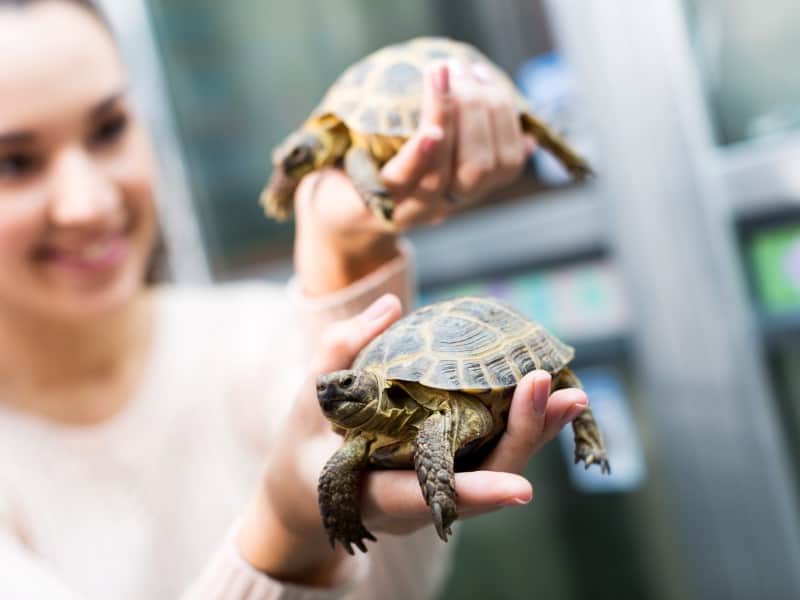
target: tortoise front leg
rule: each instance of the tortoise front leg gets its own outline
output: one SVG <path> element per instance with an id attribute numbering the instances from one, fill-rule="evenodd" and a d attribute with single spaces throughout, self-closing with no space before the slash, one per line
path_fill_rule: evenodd
<path id="1" fill-rule="evenodd" d="M 345 155 L 344 166 L 346 172 L 369 209 L 386 225 L 391 226 L 394 208 L 394 203 L 388 191 L 380 179 L 380 165 L 365 148 L 358 146 L 352 146 Z"/>
<path id="2" fill-rule="evenodd" d="M 318 498 L 323 524 L 328 534 L 332 547 L 337 539 L 350 555 L 354 554 L 351 544 L 355 544 L 362 552 L 368 552 L 363 539 L 377 540 L 366 528 L 361 521 L 360 510 L 360 481 L 367 464 L 370 444 L 372 440 L 363 436 L 355 436 L 345 440 L 344 446 L 333 454 L 324 467 L 318 483 Z"/>
<path id="3" fill-rule="evenodd" d="M 572 423 L 575 445 L 575 463 L 583 460 L 586 468 L 595 463 L 599 464 L 602 473 L 610 473 L 610 467 L 601 433 L 593 416 L 591 408 L 587 407 Z M 550 392 L 566 388 L 576 388 L 583 389 L 578 377 L 569 369 L 565 367 L 554 376 Z"/>
<path id="4" fill-rule="evenodd" d="M 451 525 L 457 518 L 456 497 L 454 470 L 454 454 L 452 438 L 452 418 L 450 412 L 435 412 L 421 424 L 416 441 L 415 466 L 424 499 L 431 509 L 436 530 L 440 538 L 446 542 L 448 534 L 452 534 Z"/>

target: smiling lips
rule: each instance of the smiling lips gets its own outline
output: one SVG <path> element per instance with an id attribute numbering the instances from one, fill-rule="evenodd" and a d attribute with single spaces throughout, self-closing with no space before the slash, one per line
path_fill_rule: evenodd
<path id="1" fill-rule="evenodd" d="M 51 266 L 69 271 L 83 273 L 98 273 L 110 270 L 118 266 L 127 254 L 128 244 L 125 234 L 116 234 L 75 247 L 69 247 L 47 246 L 37 253 L 37 258 Z"/>

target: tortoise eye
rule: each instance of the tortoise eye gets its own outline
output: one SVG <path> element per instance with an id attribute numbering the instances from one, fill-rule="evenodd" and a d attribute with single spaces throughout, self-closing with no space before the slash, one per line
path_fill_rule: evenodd
<path id="1" fill-rule="evenodd" d="M 353 383 L 354 379 L 351 375 L 346 375 L 348 376 L 343 377 L 341 381 L 341 385 L 346 388 L 350 387 Z"/>

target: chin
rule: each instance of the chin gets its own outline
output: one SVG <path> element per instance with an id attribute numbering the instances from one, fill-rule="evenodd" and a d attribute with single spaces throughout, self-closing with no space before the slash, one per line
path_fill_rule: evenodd
<path id="1" fill-rule="evenodd" d="M 112 280 L 93 287 L 76 290 L 65 290 L 55 299 L 55 303 L 50 305 L 51 311 L 55 317 L 64 320 L 79 321 L 102 317 L 120 310 L 138 297 L 145 287 L 144 280 L 144 269 L 140 271 L 127 271 Z"/>

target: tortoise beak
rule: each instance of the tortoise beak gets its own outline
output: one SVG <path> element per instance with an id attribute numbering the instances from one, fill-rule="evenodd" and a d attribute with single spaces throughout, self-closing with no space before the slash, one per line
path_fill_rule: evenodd
<path id="1" fill-rule="evenodd" d="M 331 377 L 327 377 L 323 375 L 317 379 L 316 391 L 318 400 L 322 409 L 326 414 L 331 413 L 340 405 L 345 402 L 352 403 L 356 402 L 342 388 L 336 379 Z"/>

